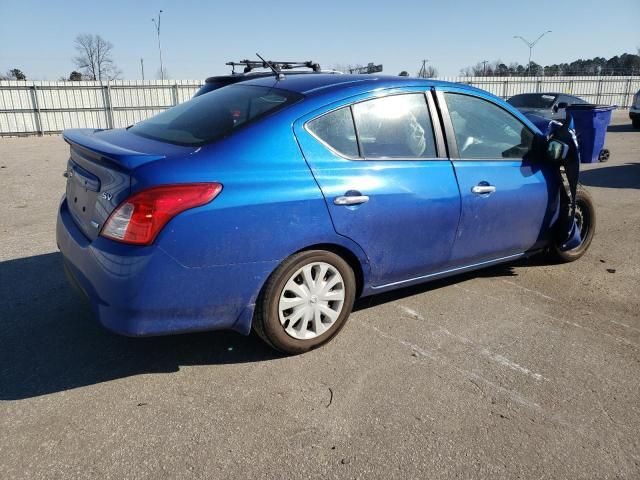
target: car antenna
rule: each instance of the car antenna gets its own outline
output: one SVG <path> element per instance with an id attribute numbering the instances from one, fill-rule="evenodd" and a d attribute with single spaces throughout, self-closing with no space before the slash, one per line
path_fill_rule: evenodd
<path id="1" fill-rule="evenodd" d="M 274 65 L 271 62 L 267 61 L 261 56 L 257 53 L 256 54 L 260 60 L 273 71 L 276 76 L 277 81 L 278 80 L 282 80 L 286 78 L 284 74 L 282 74 L 280 70 Z"/>

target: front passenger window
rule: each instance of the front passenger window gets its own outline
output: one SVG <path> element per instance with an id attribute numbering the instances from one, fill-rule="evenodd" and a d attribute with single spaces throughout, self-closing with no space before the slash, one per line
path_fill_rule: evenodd
<path id="1" fill-rule="evenodd" d="M 461 159 L 521 159 L 531 150 L 534 138 L 533 132 L 511 114 L 494 104 L 479 98 L 463 94 L 445 93 L 446 100 L 455 135 L 459 155 Z"/>

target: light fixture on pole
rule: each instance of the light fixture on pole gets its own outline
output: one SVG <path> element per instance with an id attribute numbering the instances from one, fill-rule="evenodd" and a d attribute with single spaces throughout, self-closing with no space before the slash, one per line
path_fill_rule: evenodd
<path id="1" fill-rule="evenodd" d="M 549 33 L 553 31 L 549 30 L 540 35 L 537 39 L 532 42 L 528 41 L 524 37 L 520 36 L 514 36 L 513 38 L 519 39 L 523 41 L 529 48 L 528 74 L 529 77 L 531 74 L 531 60 L 533 47 L 537 44 L 540 39 L 548 33 Z"/>
<path id="2" fill-rule="evenodd" d="M 151 19 L 154 24 L 156 29 L 158 41 L 158 45 L 160 62 L 160 69 L 161 79 L 164 80 L 164 71 L 162 57 L 161 42 L 160 37 L 161 19 L 161 15 L 163 12 L 163 10 L 160 10 L 157 19 L 153 18 Z"/>

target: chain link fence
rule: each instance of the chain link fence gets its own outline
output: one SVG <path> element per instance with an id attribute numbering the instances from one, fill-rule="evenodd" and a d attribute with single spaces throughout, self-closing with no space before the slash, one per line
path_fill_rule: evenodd
<path id="1" fill-rule="evenodd" d="M 40 135 L 58 133 L 67 128 L 115 128 L 124 127 L 140 121 L 191 98 L 203 82 L 196 80 L 159 81 L 115 81 L 106 83 L 86 81 L 77 82 L 17 81 L 0 81 L 0 136 Z M 579 96 L 592 103 L 617 105 L 621 108 L 629 108 L 634 94 L 640 89 L 640 76 L 626 77 L 593 77 L 440 77 L 439 80 L 469 84 L 488 91 L 505 99 L 518 93 L 541 92 L 560 92 Z"/>

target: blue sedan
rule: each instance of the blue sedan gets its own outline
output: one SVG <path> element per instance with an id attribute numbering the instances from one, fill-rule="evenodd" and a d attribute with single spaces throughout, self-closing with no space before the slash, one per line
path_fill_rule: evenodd
<path id="1" fill-rule="evenodd" d="M 580 241 L 570 249 L 562 249 L 557 227 L 562 214 L 562 183 L 557 163 L 549 159 L 549 141 L 520 112 L 500 99 L 470 86 L 402 77 L 311 74 L 257 78 L 216 89 L 124 130 L 66 130 L 63 138 L 70 144 L 66 191 L 58 212 L 57 240 L 70 281 L 87 296 L 100 322 L 118 334 L 141 336 L 228 328 L 247 335 L 252 329 L 276 350 L 298 354 L 328 342 L 345 325 L 355 299 L 544 252 L 562 261 L 577 260 L 589 247 L 595 228 L 594 206 L 587 192 L 579 187 L 574 208 Z"/>

